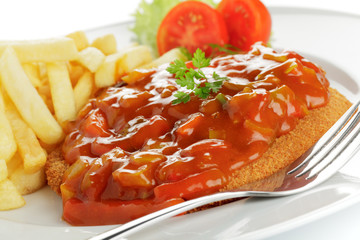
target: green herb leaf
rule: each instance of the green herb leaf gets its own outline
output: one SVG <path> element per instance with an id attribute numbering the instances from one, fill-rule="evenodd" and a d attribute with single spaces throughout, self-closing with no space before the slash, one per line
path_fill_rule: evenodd
<path id="1" fill-rule="evenodd" d="M 209 88 L 205 86 L 206 87 L 199 87 L 194 89 L 194 94 L 200 98 L 205 99 L 209 96 L 210 92 L 210 89 Z"/>
<path id="2" fill-rule="evenodd" d="M 173 104 L 175 105 L 181 103 L 185 103 L 189 101 L 190 101 L 190 95 L 186 93 L 179 91 L 178 91 L 173 95 L 177 98 L 173 100 L 172 103 Z"/>
<path id="3" fill-rule="evenodd" d="M 229 80 L 229 78 L 227 77 L 223 77 L 219 76 L 216 72 L 213 72 L 212 78 L 213 76 L 214 80 L 221 81 Z"/>
<path id="4" fill-rule="evenodd" d="M 185 62 L 181 60 L 175 60 L 173 64 L 172 62 L 166 70 L 170 73 L 175 74 L 176 83 L 182 87 L 186 87 L 188 90 L 192 90 L 192 93 L 196 96 L 200 98 L 205 99 L 209 96 L 211 92 L 216 93 L 220 90 L 224 81 L 229 79 L 226 77 L 222 77 L 215 72 L 213 72 L 212 78 L 216 81 L 210 82 L 207 81 L 204 83 L 199 82 L 203 79 L 208 80 L 205 74 L 201 69 L 210 65 L 210 59 L 205 57 L 205 53 L 198 49 L 197 49 L 192 59 L 192 63 L 197 69 L 192 68 L 188 68 Z M 185 103 L 189 101 L 191 92 L 189 93 L 185 93 L 178 90 L 173 96 L 177 98 L 171 102 L 174 104 Z"/>
<path id="5" fill-rule="evenodd" d="M 166 69 L 169 73 L 175 74 L 175 78 L 180 78 L 178 77 L 184 76 L 184 75 L 188 70 L 188 69 L 184 61 L 177 59 L 176 59 L 173 64 L 169 64 L 171 65 Z"/>
<path id="6" fill-rule="evenodd" d="M 220 89 L 222 87 L 223 81 L 216 81 L 214 82 L 206 82 L 205 85 L 208 89 L 215 93 L 217 93 Z"/>
<path id="7" fill-rule="evenodd" d="M 192 61 L 194 66 L 200 69 L 201 68 L 209 66 L 210 62 L 211 59 L 205 57 L 205 53 L 200 49 L 198 48 L 195 52 L 193 56 Z"/>
<path id="8" fill-rule="evenodd" d="M 193 77 L 193 76 L 190 72 L 186 72 L 184 76 L 179 77 L 176 81 L 176 83 L 180 85 L 181 87 L 185 87 L 190 90 L 194 88 L 195 84 Z"/>

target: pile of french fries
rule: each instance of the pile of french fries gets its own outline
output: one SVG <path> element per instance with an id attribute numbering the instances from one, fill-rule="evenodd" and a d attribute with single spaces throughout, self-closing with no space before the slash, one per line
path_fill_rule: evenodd
<path id="1" fill-rule="evenodd" d="M 132 81 L 125 75 L 136 68 L 146 68 L 155 67 L 178 58 L 184 57 L 179 50 L 175 49 L 159 58 L 154 60 L 148 47 L 139 45 L 135 45 L 118 51 L 115 37 L 111 34 L 99 37 L 90 43 L 84 32 L 78 31 L 61 38 L 32 41 L 0 42 L 0 210 L 8 210 L 18 208 L 25 204 L 23 195 L 35 192 L 46 184 L 44 168 L 48 153 L 61 143 L 64 137 L 64 128 L 67 122 L 74 120 L 77 114 L 97 89 L 112 85 L 119 81 Z"/>

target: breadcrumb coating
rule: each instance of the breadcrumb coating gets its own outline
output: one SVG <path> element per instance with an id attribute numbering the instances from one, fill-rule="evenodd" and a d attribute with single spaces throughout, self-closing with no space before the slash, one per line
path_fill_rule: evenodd
<path id="1" fill-rule="evenodd" d="M 309 114 L 299 120 L 295 128 L 290 132 L 276 139 L 274 142 L 261 158 L 243 167 L 238 171 L 234 173 L 226 187 L 222 189 L 222 191 L 234 189 L 238 188 L 243 185 L 262 179 L 269 176 L 291 164 L 315 144 L 347 110 L 352 105 L 349 101 L 335 89 L 330 88 L 330 97 L 329 102 L 326 106 L 309 111 Z"/>
<path id="2" fill-rule="evenodd" d="M 225 188 L 221 189 L 221 191 L 236 189 L 242 186 L 268 177 L 288 166 L 314 145 L 319 138 L 340 118 L 351 105 L 347 99 L 336 90 L 330 88 L 330 99 L 328 104 L 324 107 L 312 110 L 303 118 L 299 120 L 297 126 L 291 132 L 276 139 L 266 153 L 259 159 L 243 167 L 232 175 L 231 179 Z M 63 176 L 66 170 L 70 166 L 65 162 L 60 149 L 58 149 L 49 154 L 46 166 L 46 172 L 48 184 L 56 193 L 60 194 L 60 186 L 63 180 Z M 274 182 L 271 186 L 274 188 L 278 186 L 281 181 L 283 174 L 277 174 L 280 176 L 272 178 Z M 213 204 L 218 205 L 219 203 Z"/>

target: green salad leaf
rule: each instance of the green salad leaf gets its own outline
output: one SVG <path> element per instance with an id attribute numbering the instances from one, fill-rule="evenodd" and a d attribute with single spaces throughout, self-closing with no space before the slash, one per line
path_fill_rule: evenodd
<path id="1" fill-rule="evenodd" d="M 168 12 L 175 6 L 183 0 L 154 0 L 150 3 L 144 0 L 142 0 L 139 5 L 137 11 L 132 15 L 136 18 L 134 24 L 130 30 L 135 33 L 136 37 L 136 41 L 141 44 L 147 45 L 152 48 L 154 56 L 158 56 L 157 44 L 156 39 L 158 28 L 160 26 L 161 22 Z M 215 7 L 216 5 L 213 0 L 200 0 L 203 2 Z"/>

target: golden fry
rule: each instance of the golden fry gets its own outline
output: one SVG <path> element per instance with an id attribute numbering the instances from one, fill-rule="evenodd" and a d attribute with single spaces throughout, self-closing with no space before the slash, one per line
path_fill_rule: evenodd
<path id="1" fill-rule="evenodd" d="M 77 59 L 78 53 L 74 40 L 69 38 L 65 38 L 48 39 L 44 40 L 24 41 L 0 42 L 0 56 L 4 53 L 7 47 L 11 46 L 15 51 L 19 59 L 19 61 L 23 63 L 28 62 L 44 62 L 65 61 Z"/>
<path id="2" fill-rule="evenodd" d="M 39 76 L 40 80 L 43 85 L 48 82 L 47 71 L 46 63 L 42 62 L 38 62 L 38 66 Z"/>
<path id="3" fill-rule="evenodd" d="M 106 55 L 108 55 L 113 54 L 117 52 L 117 45 L 115 37 L 113 34 L 108 34 L 101 37 L 97 38 L 93 41 L 92 46 L 100 50 Z"/>
<path id="4" fill-rule="evenodd" d="M 34 132 L 21 118 L 15 107 L 10 101 L 7 105 L 6 115 L 10 121 L 11 127 L 13 131 L 20 155 L 23 160 L 24 169 L 28 173 L 33 173 L 39 171 L 45 164 L 47 156 L 45 151 L 42 148 Z"/>
<path id="5" fill-rule="evenodd" d="M 42 85 L 37 88 L 39 94 L 48 97 L 46 98 L 51 98 L 51 93 L 50 86 L 47 84 L 43 85 Z"/>
<path id="6" fill-rule="evenodd" d="M 38 87 L 42 85 L 42 82 L 40 81 L 39 72 L 38 66 L 36 64 L 28 63 L 24 63 L 22 66 L 29 79 L 33 85 L 34 87 Z"/>
<path id="7" fill-rule="evenodd" d="M 6 161 L 9 161 L 15 153 L 17 148 L 17 147 L 13 133 L 12 129 L 11 128 L 9 120 L 6 115 L 5 112 L 5 107 L 2 95 L 0 90 L 0 159 L 2 159 Z"/>
<path id="8" fill-rule="evenodd" d="M 63 137 L 63 132 L 61 127 L 57 122 L 32 84 L 24 71 L 18 59 L 14 50 L 9 46 L 0 59 L 0 70 L 1 82 L 7 93 L 15 105 L 20 114 L 27 123 L 34 131 L 37 136 L 44 142 L 50 144 L 54 144 L 60 142 Z"/>
<path id="9" fill-rule="evenodd" d="M 51 92 L 52 99 L 56 117 L 60 124 L 64 124 L 67 121 L 74 120 L 76 116 L 75 102 L 74 95 L 69 75 L 67 67 L 64 62 L 59 62 L 55 63 L 47 63 L 47 69 L 49 80 Z"/>
<path id="10" fill-rule="evenodd" d="M 153 61 L 147 64 L 141 66 L 138 68 L 145 68 L 143 69 L 153 68 L 157 67 L 163 64 L 172 62 L 177 59 L 184 60 L 184 61 L 188 60 L 187 57 L 183 54 L 179 48 L 174 48 Z"/>
<path id="11" fill-rule="evenodd" d="M 13 156 L 16 151 L 17 148 L 15 140 L 8 120 L 3 112 L 0 112 L 0 158 L 6 160 L 4 161 L 8 161 Z"/>
<path id="12" fill-rule="evenodd" d="M 17 151 L 12 158 L 7 162 L 7 166 L 8 176 L 11 176 L 14 171 L 21 165 L 22 165 L 23 161 L 19 153 Z"/>
<path id="13" fill-rule="evenodd" d="M 89 47 L 83 50 L 79 53 L 79 57 L 77 61 L 92 72 L 95 72 L 101 65 L 104 61 L 105 59 L 105 55 L 98 49 L 93 47 Z"/>
<path id="14" fill-rule="evenodd" d="M 21 207 L 25 205 L 25 201 L 21 195 L 19 193 L 15 186 L 10 180 L 6 179 L 0 182 L 0 211 L 7 210 L 9 210 Z"/>
<path id="15" fill-rule="evenodd" d="M 21 195 L 24 195 L 32 193 L 46 185 L 46 178 L 45 174 L 44 167 L 33 173 L 27 173 L 21 165 L 12 173 L 9 178 L 13 183 Z"/>
<path id="16" fill-rule="evenodd" d="M 142 45 L 138 46 L 136 46 L 131 48 L 126 51 L 125 52 L 123 56 L 118 63 L 118 75 L 122 75 L 131 71 L 138 67 L 146 64 L 152 61 L 152 57 L 150 48 L 146 46 Z"/>
<path id="17" fill-rule="evenodd" d="M 116 69 L 118 61 L 123 57 L 124 53 L 120 52 L 117 52 L 117 53 L 106 56 L 105 60 L 103 63 L 96 72 L 95 75 L 95 83 L 96 87 L 100 88 L 110 86 L 116 83 Z"/>
<path id="18" fill-rule="evenodd" d="M 4 180 L 8 177 L 8 172 L 7 168 L 6 161 L 2 159 L 0 159 L 0 182 Z"/>
<path id="19" fill-rule="evenodd" d="M 76 107 L 76 111 L 79 112 L 79 111 L 88 101 L 90 97 L 94 87 L 93 78 L 93 74 L 92 74 L 89 72 L 85 72 L 81 78 L 78 81 L 74 89 L 75 101 Z"/>
<path id="20" fill-rule="evenodd" d="M 77 31 L 72 33 L 71 33 L 66 36 L 67 37 L 73 39 L 77 48 L 78 51 L 80 51 L 84 49 L 89 46 L 89 43 L 86 34 L 82 31 Z"/>
<path id="21" fill-rule="evenodd" d="M 85 67 L 74 61 L 68 64 L 68 69 L 71 82 L 73 86 L 75 86 L 80 77 L 83 75 L 86 70 Z"/>

